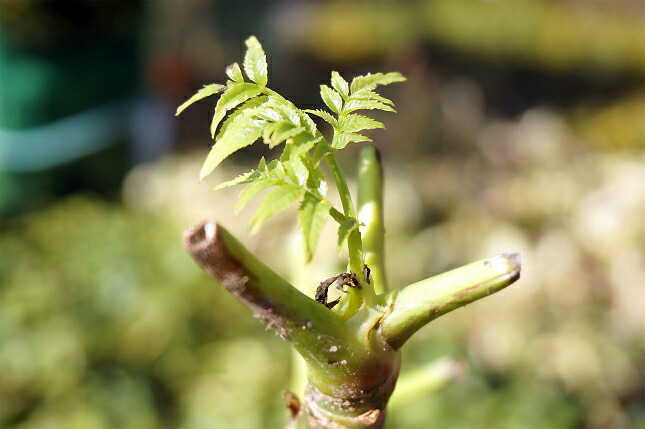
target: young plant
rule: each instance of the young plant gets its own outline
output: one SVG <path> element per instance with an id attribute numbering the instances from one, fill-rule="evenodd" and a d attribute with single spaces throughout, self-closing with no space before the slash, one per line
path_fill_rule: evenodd
<path id="1" fill-rule="evenodd" d="M 339 249 L 348 249 L 348 271 L 320 282 L 314 297 L 305 295 L 255 257 L 222 227 L 209 219 L 185 231 L 185 242 L 188 250 L 202 267 L 282 338 L 290 342 L 306 362 L 308 382 L 302 406 L 291 394 L 290 403 L 294 415 L 307 416 L 304 424 L 314 428 L 378 428 L 384 425 L 386 405 L 394 389 L 399 373 L 401 347 L 414 332 L 441 315 L 502 289 L 519 278 L 520 260 L 518 253 L 497 255 L 398 289 L 389 290 L 384 265 L 383 242 L 383 178 L 379 155 L 372 146 L 365 146 L 359 156 L 357 206 L 335 156 L 349 144 L 372 141 L 360 132 L 385 126 L 358 111 L 380 110 L 394 112 L 392 101 L 376 93 L 377 87 L 406 80 L 400 73 L 379 73 L 356 77 L 349 83 L 337 72 L 331 73 L 331 86 L 321 85 L 321 96 L 329 111 L 300 109 L 267 86 L 268 78 L 266 57 L 258 40 L 253 36 L 246 41 L 247 50 L 242 67 L 235 63 L 227 68 L 228 83 L 207 85 L 177 109 L 177 115 L 195 101 L 219 93 L 210 130 L 215 142 L 200 172 L 202 181 L 229 155 L 260 140 L 271 148 L 282 147 L 281 155 L 270 161 L 261 158 L 256 169 L 219 185 L 215 189 L 244 184 L 235 210 L 240 210 L 251 198 L 268 189 L 250 223 L 250 233 L 257 232 L 270 218 L 291 205 L 298 203 L 298 219 L 307 260 L 314 254 L 322 229 L 330 218 L 337 224 Z M 326 197 L 328 188 L 324 167 L 333 180 L 341 206 L 336 208 Z M 319 118 L 331 125 L 332 135 L 324 137 L 312 117 Z M 329 302 L 328 289 L 334 286 L 344 292 L 339 299 Z"/>

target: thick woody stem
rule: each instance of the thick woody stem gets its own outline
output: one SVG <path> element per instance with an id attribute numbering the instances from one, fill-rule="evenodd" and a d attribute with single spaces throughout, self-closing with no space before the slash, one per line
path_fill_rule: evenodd
<path id="1" fill-rule="evenodd" d="M 314 429 L 382 429 L 385 422 L 387 402 L 394 390 L 399 373 L 400 365 L 400 355 L 397 354 L 395 358 L 386 365 L 389 369 L 386 377 L 378 384 L 370 389 L 355 393 L 351 395 L 340 395 L 330 396 L 322 392 L 311 383 L 307 386 L 304 399 L 304 406 L 307 412 L 309 426 Z"/>
<path id="2" fill-rule="evenodd" d="M 312 363 L 326 364 L 328 359 L 327 349 L 332 345 L 342 344 L 346 334 L 340 320 L 333 312 L 306 296 L 269 268 L 247 250 L 227 231 L 212 221 L 207 220 L 185 231 L 184 238 L 185 246 L 202 268 L 215 279 L 236 298 L 249 307 L 255 316 L 264 322 L 282 338 L 291 342 L 306 360 Z"/>

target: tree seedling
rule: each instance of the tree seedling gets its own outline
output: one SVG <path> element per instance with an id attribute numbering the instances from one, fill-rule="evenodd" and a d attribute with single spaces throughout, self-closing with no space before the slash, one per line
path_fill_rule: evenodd
<path id="1" fill-rule="evenodd" d="M 272 217 L 293 204 L 298 204 L 298 221 L 307 260 L 311 260 L 324 227 L 331 218 L 337 225 L 337 242 L 339 249 L 346 249 L 348 257 L 347 271 L 320 283 L 313 298 L 306 295 L 273 271 L 241 245 L 229 232 L 213 221 L 204 221 L 184 232 L 186 247 L 203 269 L 213 277 L 282 338 L 290 342 L 306 363 L 308 383 L 301 404 L 294 394 L 286 395 L 295 425 L 316 428 L 378 428 L 384 425 L 387 404 L 399 375 L 401 346 L 419 329 L 439 316 L 505 288 L 520 277 L 520 258 L 518 254 L 504 254 L 481 260 L 401 288 L 389 290 L 384 266 L 383 179 L 380 158 L 374 147 L 367 144 L 361 151 L 358 166 L 358 190 L 356 207 L 336 155 L 348 145 L 371 141 L 362 131 L 383 128 L 383 124 L 359 112 L 375 110 L 394 112 L 393 102 L 377 93 L 377 87 L 405 81 L 400 73 L 378 73 L 355 77 L 349 83 L 337 72 L 331 73 L 331 85 L 320 85 L 322 99 L 329 110 L 300 109 L 269 87 L 266 56 L 258 40 L 250 36 L 242 68 L 237 62 L 228 67 L 226 84 L 208 84 L 178 108 L 177 115 L 194 102 L 212 95 L 219 95 L 210 129 L 215 142 L 199 174 L 201 181 L 231 154 L 260 140 L 271 148 L 282 147 L 281 155 L 270 161 L 261 158 L 256 169 L 219 185 L 215 189 L 244 184 L 235 210 L 241 210 L 250 199 L 268 189 L 248 226 L 254 234 Z M 326 197 L 328 188 L 324 167 L 333 180 L 341 206 L 336 208 Z M 332 136 L 324 136 L 313 118 L 321 119 L 331 126 Z M 343 292 L 339 298 L 329 302 L 328 291 L 334 285 Z"/>

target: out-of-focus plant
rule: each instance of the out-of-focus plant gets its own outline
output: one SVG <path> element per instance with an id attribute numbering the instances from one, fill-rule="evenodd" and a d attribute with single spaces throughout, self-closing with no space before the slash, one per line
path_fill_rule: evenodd
<path id="1" fill-rule="evenodd" d="M 384 266 L 383 179 L 379 155 L 373 147 L 367 145 L 361 153 L 358 168 L 358 197 L 356 206 L 336 157 L 349 143 L 370 141 L 361 131 L 385 127 L 381 123 L 356 112 L 367 110 L 394 111 L 392 101 L 375 92 L 378 86 L 406 80 L 398 73 L 360 75 L 348 83 L 338 72 L 332 72 L 331 86 L 321 85 L 321 97 L 330 111 L 300 109 L 268 87 L 268 70 L 265 53 L 255 36 L 246 41 L 247 50 L 242 69 L 236 62 L 226 69 L 229 80 L 225 85 L 212 84 L 205 87 L 177 109 L 178 114 L 195 101 L 221 92 L 211 125 L 211 134 L 216 141 L 201 170 L 200 179 L 204 179 L 229 155 L 260 140 L 272 148 L 284 144 L 281 156 L 269 162 L 262 158 L 257 169 L 219 185 L 216 189 L 246 183 L 237 206 L 240 210 L 252 197 L 270 188 L 249 224 L 251 232 L 257 232 L 267 220 L 291 205 L 299 203 L 298 219 L 307 260 L 313 256 L 322 228 L 330 217 L 338 223 L 338 246 L 348 250 L 348 271 L 320 282 L 314 298 L 308 297 L 257 259 L 221 226 L 209 220 L 187 230 L 184 238 L 188 250 L 203 268 L 282 338 L 290 342 L 306 362 L 308 382 L 304 396 L 304 413 L 294 394 L 288 395 L 294 423 L 320 428 L 376 428 L 384 425 L 386 406 L 399 376 L 400 348 L 417 330 L 441 315 L 500 290 L 519 279 L 520 261 L 518 253 L 497 255 L 398 289 L 389 290 Z M 341 204 L 340 210 L 327 199 L 327 185 L 322 165 L 327 168 L 334 182 Z M 332 138 L 326 138 L 309 115 L 320 117 L 333 128 Z M 334 285 L 344 293 L 334 301 L 329 299 L 329 289 Z"/>

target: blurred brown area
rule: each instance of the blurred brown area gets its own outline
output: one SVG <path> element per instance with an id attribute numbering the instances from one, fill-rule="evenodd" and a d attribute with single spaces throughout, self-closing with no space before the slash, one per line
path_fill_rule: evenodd
<path id="1" fill-rule="evenodd" d="M 418 333 L 404 350 L 403 372 L 442 356 L 457 356 L 469 363 L 470 375 L 445 391 L 399 405 L 390 411 L 390 428 L 636 428 L 645 426 L 645 38 L 645 9 L 637 1 L 462 1 L 456 2 L 256 1 L 70 2 L 56 20 L 46 13 L 52 1 L 0 1 L 0 201 L 0 339 L 0 428 L 270 428 L 283 426 L 289 416 L 279 393 L 289 385 L 290 348 L 249 316 L 248 311 L 207 279 L 180 247 L 181 229 L 207 216 L 216 218 L 280 273 L 290 277 L 297 239 L 289 211 L 251 238 L 246 231 L 253 204 L 235 216 L 236 188 L 210 194 L 216 184 L 251 168 L 259 153 L 268 154 L 258 145 L 232 159 L 201 185 L 196 178 L 208 145 L 212 101 L 194 105 L 177 120 L 173 108 L 205 84 L 225 81 L 224 66 L 240 60 L 246 36 L 256 34 L 264 46 L 269 58 L 269 85 L 304 108 L 322 108 L 317 89 L 335 69 L 347 78 L 368 72 L 401 71 L 409 81 L 386 89 L 398 111 L 377 116 L 389 129 L 371 134 L 382 153 L 386 176 L 387 265 L 393 287 L 399 287 L 477 259 L 503 252 L 522 252 L 522 280 L 503 292 L 438 319 Z M 154 102 L 144 115 L 124 110 L 128 125 L 152 134 L 119 134 L 116 142 L 65 161 L 66 146 L 48 142 L 52 127 L 93 109 L 86 93 L 56 102 L 73 110 L 55 111 L 34 91 L 41 72 L 21 73 L 22 86 L 8 86 L 10 58 L 54 65 L 52 53 L 86 42 L 107 27 L 128 52 L 138 52 L 124 95 L 146 93 Z M 312 285 L 342 270 L 331 229 L 308 270 Z M 27 90 L 43 121 L 9 126 L 19 104 L 1 95 L 18 96 Z M 119 56 L 85 65 L 88 75 L 117 76 Z M 40 149 L 18 158 L 29 170 L 10 165 L 17 141 L 33 143 Z M 87 82 L 81 70 L 58 68 L 60 85 Z M 86 134 L 95 138 L 125 123 L 98 121 Z M 137 37 L 124 37 L 124 16 L 136 17 Z M 341 161 L 351 177 L 356 148 L 350 148 Z M 153 145 L 149 152 L 132 142 L 143 139 Z M 21 56 L 10 40 L 21 36 Z M 128 158 L 134 147 L 149 155 Z"/>

